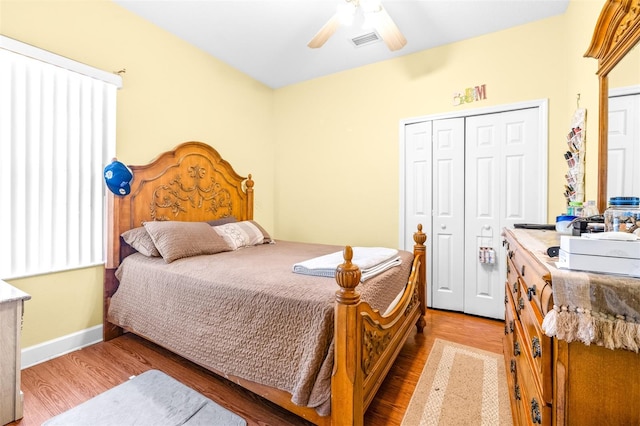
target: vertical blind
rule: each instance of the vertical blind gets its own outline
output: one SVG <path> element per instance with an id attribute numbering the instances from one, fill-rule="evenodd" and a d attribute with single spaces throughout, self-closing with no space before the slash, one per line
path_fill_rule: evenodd
<path id="1" fill-rule="evenodd" d="M 115 146 L 115 121 L 117 85 L 0 47 L 0 240 L 0 277 L 5 279 L 46 273 L 95 265 L 104 262 L 104 187 L 102 171 Z"/>

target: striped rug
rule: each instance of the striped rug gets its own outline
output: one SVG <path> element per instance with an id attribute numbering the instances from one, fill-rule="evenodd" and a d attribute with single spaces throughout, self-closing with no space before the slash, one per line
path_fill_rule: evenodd
<path id="1" fill-rule="evenodd" d="M 512 419 L 503 356 L 498 354 L 439 339 L 436 340 L 403 419 L 402 426 L 453 425 L 512 425 Z"/>

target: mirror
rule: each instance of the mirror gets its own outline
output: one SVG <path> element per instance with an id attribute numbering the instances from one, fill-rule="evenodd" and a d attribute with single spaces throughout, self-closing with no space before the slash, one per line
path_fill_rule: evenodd
<path id="1" fill-rule="evenodd" d="M 626 54 L 609 74 L 608 121 L 608 131 L 607 140 L 608 152 L 607 175 L 607 198 L 618 196 L 640 196 L 640 167 L 635 166 L 640 164 L 640 43 L 638 43 Z"/>
<path id="2" fill-rule="evenodd" d="M 598 59 L 599 97 L 599 121 L 598 178 L 597 207 L 602 212 L 607 208 L 607 199 L 608 178 L 607 173 L 608 159 L 609 101 L 609 73 L 615 81 L 616 75 L 611 71 L 619 65 L 621 69 L 626 66 L 626 62 L 622 63 L 623 58 L 627 55 L 631 58 L 636 53 L 630 51 L 640 42 L 640 14 L 637 10 L 640 6 L 640 0 L 607 0 L 598 19 L 591 43 L 585 56 Z"/>

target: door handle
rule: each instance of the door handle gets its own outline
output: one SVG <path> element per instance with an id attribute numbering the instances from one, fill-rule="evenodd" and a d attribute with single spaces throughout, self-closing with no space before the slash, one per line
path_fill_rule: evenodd
<path id="1" fill-rule="evenodd" d="M 446 224 L 441 224 L 441 226 L 440 226 L 442 230 L 445 230 L 446 228 Z"/>

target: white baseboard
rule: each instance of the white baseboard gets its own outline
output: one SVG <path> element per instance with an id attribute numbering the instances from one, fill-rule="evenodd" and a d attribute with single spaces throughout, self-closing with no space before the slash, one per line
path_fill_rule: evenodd
<path id="1" fill-rule="evenodd" d="M 65 336 L 25 348 L 21 352 L 21 368 L 23 369 L 43 362 L 82 348 L 103 341 L 103 325 L 98 325 Z"/>

